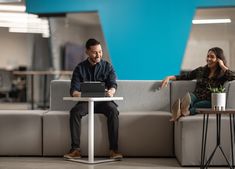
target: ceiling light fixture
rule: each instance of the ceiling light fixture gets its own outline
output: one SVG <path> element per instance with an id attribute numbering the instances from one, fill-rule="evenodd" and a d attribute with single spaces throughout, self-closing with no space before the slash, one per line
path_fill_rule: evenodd
<path id="1" fill-rule="evenodd" d="M 226 23 L 231 23 L 231 19 L 204 19 L 200 20 L 193 20 L 192 23 L 195 24 L 211 24 Z"/>
<path id="2" fill-rule="evenodd" d="M 30 28 L 29 29 L 27 28 L 11 28 L 10 26 L 9 31 L 9 32 L 20 33 L 32 33 L 36 34 L 34 33 L 39 34 L 43 34 L 41 35 L 45 38 L 49 38 L 50 36 L 49 30 L 45 30 L 38 28 L 40 29 L 36 29 L 32 28 L 34 29 Z"/>
<path id="3" fill-rule="evenodd" d="M 25 12 L 26 8 L 24 5 L 0 5 L 0 11 L 4 11 L 19 12 Z"/>
<path id="4" fill-rule="evenodd" d="M 42 34 L 43 37 L 46 38 L 50 37 L 49 26 L 48 20 L 46 19 L 39 18 L 37 15 L 32 14 L 28 14 L 24 12 L 0 12 L 0 27 L 5 27 L 9 28 L 9 32 L 26 33 L 38 33 Z M 1 9 L 1 4 L 0 7 Z"/>
<path id="5" fill-rule="evenodd" d="M 21 0 L 0 0 L 0 3 L 10 3 L 17 2 L 21 2 Z"/>

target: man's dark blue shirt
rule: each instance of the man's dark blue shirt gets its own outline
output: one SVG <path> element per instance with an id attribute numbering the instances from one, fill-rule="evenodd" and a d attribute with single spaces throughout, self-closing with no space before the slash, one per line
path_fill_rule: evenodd
<path id="1" fill-rule="evenodd" d="M 94 65 L 92 65 L 86 58 L 86 60 L 77 65 L 73 72 L 70 89 L 70 92 L 71 96 L 74 91 L 80 91 L 80 83 L 86 81 L 97 81 L 104 82 L 107 89 L 114 88 L 116 89 L 117 88 L 116 77 L 115 71 L 110 63 L 106 61 L 101 59 L 102 60 L 98 63 Z"/>

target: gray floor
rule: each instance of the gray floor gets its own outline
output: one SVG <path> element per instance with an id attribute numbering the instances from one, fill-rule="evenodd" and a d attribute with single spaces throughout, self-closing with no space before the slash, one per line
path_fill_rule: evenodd
<path id="1" fill-rule="evenodd" d="M 92 165 L 83 164 L 74 162 L 67 161 L 62 158 L 51 158 L 45 157 L 47 158 L 33 157 L 0 157 L 0 169 L 176 169 L 180 168 L 187 169 L 195 169 L 200 167 L 180 167 L 176 159 L 172 158 L 125 158 L 121 161 Z M 216 167 L 216 169 L 223 169 L 220 167 Z"/>

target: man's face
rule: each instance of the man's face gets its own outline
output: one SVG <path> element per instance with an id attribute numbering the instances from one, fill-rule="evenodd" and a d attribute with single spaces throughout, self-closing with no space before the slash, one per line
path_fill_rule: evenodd
<path id="1" fill-rule="evenodd" d="M 102 51 L 101 45 L 100 44 L 98 45 L 90 46 L 90 48 L 86 50 L 86 52 L 89 57 L 89 59 L 92 63 L 93 64 L 99 63 L 101 59 L 103 54 Z"/>

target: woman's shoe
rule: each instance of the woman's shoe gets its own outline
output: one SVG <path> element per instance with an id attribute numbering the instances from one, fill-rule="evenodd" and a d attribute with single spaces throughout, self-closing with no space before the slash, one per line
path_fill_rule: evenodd
<path id="1" fill-rule="evenodd" d="M 169 120 L 172 121 L 176 121 L 180 118 L 181 114 L 180 105 L 180 99 L 177 99 L 177 100 L 173 105 L 171 109 L 172 115 L 171 119 Z"/>
<path id="2" fill-rule="evenodd" d="M 182 98 L 180 107 L 182 116 L 187 116 L 190 114 L 189 107 L 190 109 L 191 99 L 189 92 L 187 92 L 185 96 Z"/>

